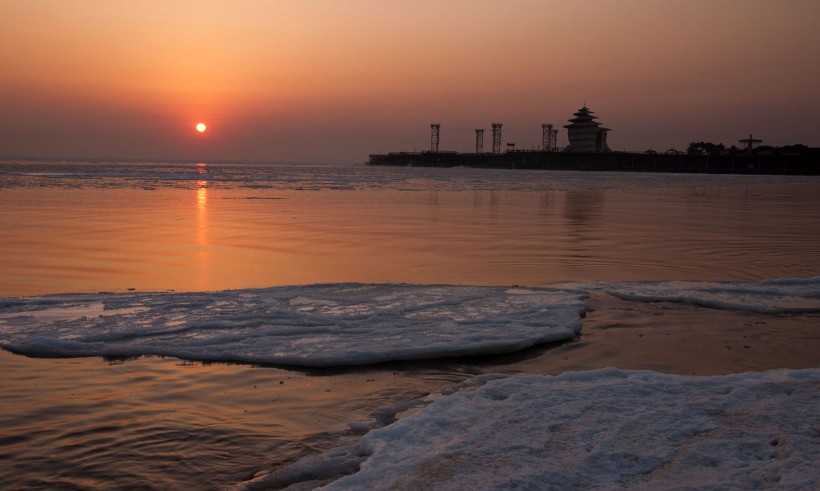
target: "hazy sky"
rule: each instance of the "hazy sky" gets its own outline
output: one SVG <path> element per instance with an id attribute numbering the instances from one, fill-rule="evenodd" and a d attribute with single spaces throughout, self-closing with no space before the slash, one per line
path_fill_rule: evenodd
<path id="1" fill-rule="evenodd" d="M 540 144 L 542 122 L 563 125 L 585 102 L 612 131 L 608 140 L 613 149 L 683 148 L 694 139 L 732 144 L 751 133 L 772 145 L 799 143 L 820 147 L 820 0 L 300 0 L 0 0 L 0 156 L 269 160 L 363 162 L 369 153 L 429 148 L 429 123 L 440 123 L 442 150 L 472 150 L 476 128 L 487 128 L 487 148 L 491 121 L 504 123 L 503 140 L 527 149 Z M 193 127 L 202 120 L 209 128 L 199 135 Z M 566 131 L 561 127 L 559 145 L 566 144 Z"/>

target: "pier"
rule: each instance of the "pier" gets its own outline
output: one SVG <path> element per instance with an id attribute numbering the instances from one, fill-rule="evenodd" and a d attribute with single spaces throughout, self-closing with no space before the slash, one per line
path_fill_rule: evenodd
<path id="1" fill-rule="evenodd" d="M 779 175 L 820 175 L 820 148 L 810 148 L 800 145 L 778 149 L 774 152 L 754 152 L 754 145 L 763 141 L 752 137 L 739 141 L 746 144 L 746 150 L 725 152 L 723 145 L 712 145 L 720 150 L 709 149 L 709 153 L 698 147 L 687 153 L 669 151 L 668 153 L 612 151 L 607 144 L 607 134 L 612 130 L 601 126 L 593 112 L 584 105 L 565 126 L 569 144 L 564 150 L 557 147 L 557 131 L 552 124 L 542 124 L 542 144 L 539 150 L 515 150 L 514 143 L 507 143 L 507 151 L 501 152 L 501 123 L 492 123 L 492 152 L 483 152 L 483 129 L 476 129 L 476 153 L 439 151 L 441 124 L 431 124 L 431 151 L 413 152 L 396 152 L 369 155 L 368 165 L 428 167 L 459 167 L 591 171 L 741 174 Z M 795 147 L 803 147 L 800 151 L 794 152 Z"/>
<path id="2" fill-rule="evenodd" d="M 542 151 L 509 151 L 502 153 L 418 152 L 400 152 L 370 155 L 368 165 L 427 167 L 461 167 L 552 170 L 656 172 L 678 173 L 752 174 L 771 175 L 820 175 L 820 155 L 704 155 L 658 154 L 625 152 L 591 153 Z"/>

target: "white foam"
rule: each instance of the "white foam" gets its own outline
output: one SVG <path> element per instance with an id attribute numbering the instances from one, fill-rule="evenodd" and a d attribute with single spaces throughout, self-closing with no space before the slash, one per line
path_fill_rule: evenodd
<path id="1" fill-rule="evenodd" d="M 547 289 L 511 289 L 483 287 L 337 284 L 201 293 L 145 293 L 47 296 L 0 301 L 0 346 L 18 353 L 40 356 L 94 356 L 127 357 L 143 355 L 164 355 L 197 360 L 235 361 L 306 366 L 360 365 L 387 361 L 514 352 L 537 344 L 573 338 L 580 332 L 580 318 L 584 310 L 582 295 Z"/>
<path id="2" fill-rule="evenodd" d="M 464 390 L 442 397 L 415 414 L 362 436 L 357 450 L 348 448 L 335 459 L 329 456 L 300 463 L 300 475 L 306 479 L 326 477 L 320 470 L 361 467 L 356 473 L 337 480 L 323 489 L 700 489 L 759 489 L 764 488 L 815 489 L 820 479 L 816 458 L 820 453 L 820 370 L 784 370 L 716 377 L 685 377 L 646 372 L 605 369 L 555 376 L 518 375 L 489 382 L 475 390 Z"/>

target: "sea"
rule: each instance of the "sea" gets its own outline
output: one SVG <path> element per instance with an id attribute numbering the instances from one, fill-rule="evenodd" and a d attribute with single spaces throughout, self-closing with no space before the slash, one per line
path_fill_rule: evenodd
<path id="1" fill-rule="evenodd" d="M 362 469 L 385 475 L 361 460 L 383 448 L 401 449 L 403 459 L 425 452 L 396 442 L 332 456 L 378 437 L 396 424 L 421 418 L 444 399 L 465 398 L 462 408 L 476 407 L 474 381 L 504 386 L 494 373 L 564 377 L 560 359 L 598 325 L 599 350 L 615 352 L 630 331 L 618 322 L 644 314 L 653 318 L 652 330 L 681 329 L 670 309 L 696 309 L 708 325 L 799 323 L 811 333 L 820 316 L 820 177 L 547 171 L 504 169 L 378 167 L 361 164 L 298 164 L 255 162 L 170 162 L 0 159 L 0 373 L 0 489 L 309 489 Z M 628 398 L 680 381 L 663 379 L 693 373 L 718 376 L 742 370 L 698 367 L 700 362 L 687 352 L 679 367 L 652 360 L 651 375 L 607 371 L 588 377 L 551 382 L 585 387 L 587 401 L 613 380 L 645 385 L 621 391 Z M 807 346 L 808 368 L 820 366 L 816 334 L 782 348 Z M 693 386 L 693 400 L 709 401 L 703 392 L 742 382 L 723 379 Z M 543 381 L 511 379 L 505 387 L 531 393 Z M 350 490 L 408 485 L 377 480 L 351 483 Z M 534 477 L 499 483 L 487 487 L 540 487 Z M 601 481 L 575 483 L 580 487 L 625 485 L 602 474 Z M 819 384 L 815 369 L 786 379 Z M 747 356 L 749 371 L 772 368 Z M 535 403 L 526 397 L 519 407 L 530 413 Z M 750 353 L 752 340 L 729 354 Z M 800 449 L 818 449 L 816 434 Z M 817 410 L 795 413 L 816 420 Z M 579 362 L 575 370 L 600 368 Z M 476 486 L 465 481 L 452 489 Z"/>

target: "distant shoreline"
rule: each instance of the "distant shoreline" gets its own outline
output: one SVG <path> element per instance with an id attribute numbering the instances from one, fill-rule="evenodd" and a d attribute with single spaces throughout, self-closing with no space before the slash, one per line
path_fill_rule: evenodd
<path id="1" fill-rule="evenodd" d="M 587 153 L 537 151 L 509 151 L 504 153 L 417 152 L 397 152 L 370 155 L 367 165 L 383 166 L 436 167 L 458 167 L 557 170 L 639 172 L 787 175 L 820 175 L 820 155 L 757 155 L 751 154 L 715 155 L 660 154 L 627 152 Z"/>

